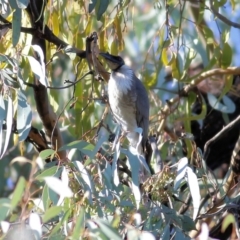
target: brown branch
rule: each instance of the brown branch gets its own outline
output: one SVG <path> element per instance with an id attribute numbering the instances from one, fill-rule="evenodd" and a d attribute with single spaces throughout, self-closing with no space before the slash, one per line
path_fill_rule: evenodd
<path id="1" fill-rule="evenodd" d="M 217 18 L 219 19 L 226 24 L 235 28 L 236 28 L 240 29 L 240 24 L 235 22 L 230 21 L 229 19 L 225 17 L 216 10 L 218 9 L 215 9 L 213 5 L 213 1 L 210 0 L 209 3 L 210 1 L 210 7 L 215 16 L 219 17 Z"/>
<path id="2" fill-rule="evenodd" d="M 54 34 L 46 24 L 44 27 L 45 28 L 40 27 L 40 28 L 35 27 L 31 28 L 21 27 L 21 32 L 25 33 L 30 34 L 39 38 L 44 39 L 57 46 L 57 48 L 61 49 L 67 47 L 69 44 L 60 39 L 55 35 Z M 0 21 L 4 23 L 5 24 L 0 24 L 0 30 L 7 28 L 12 29 L 12 23 L 10 22 L 0 15 Z M 76 53 L 76 55 L 80 57 L 81 58 L 86 58 L 86 52 L 82 50 L 72 47 L 72 51 Z M 44 29 L 44 31 L 42 30 L 41 29 Z"/>
<path id="3" fill-rule="evenodd" d="M 49 141 L 53 149 L 56 150 L 60 148 L 63 144 L 63 140 L 62 135 L 59 128 L 56 123 L 57 123 L 57 117 L 50 104 L 48 95 L 47 88 L 41 84 L 35 75 L 34 83 L 35 85 L 33 89 L 34 91 L 34 97 L 36 104 L 37 111 L 42 122 L 45 130 L 47 141 Z M 39 30 L 40 33 L 43 32 L 43 15 L 39 16 L 40 10 L 45 6 L 41 5 L 46 3 L 44 0 L 39 1 L 31 0 L 27 9 L 27 11 L 30 17 L 32 26 Z M 46 61 L 46 46 L 45 39 L 38 35 L 39 34 L 34 34 L 32 40 L 32 44 L 38 45 L 42 50 L 44 57 L 44 61 Z M 56 152 L 61 160 L 64 161 L 67 159 L 66 155 L 66 151 Z M 35 59 L 39 60 L 38 54 L 34 51 Z M 47 32 L 49 31 L 44 31 Z"/>

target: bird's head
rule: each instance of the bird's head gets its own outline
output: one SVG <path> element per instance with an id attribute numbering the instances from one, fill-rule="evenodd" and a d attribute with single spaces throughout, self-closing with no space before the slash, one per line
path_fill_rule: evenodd
<path id="1" fill-rule="evenodd" d="M 108 53 L 98 53 L 104 58 L 105 58 L 106 61 L 109 67 L 112 71 L 116 71 L 122 66 L 125 64 L 123 59 L 119 56 L 112 55 L 107 52 Z"/>

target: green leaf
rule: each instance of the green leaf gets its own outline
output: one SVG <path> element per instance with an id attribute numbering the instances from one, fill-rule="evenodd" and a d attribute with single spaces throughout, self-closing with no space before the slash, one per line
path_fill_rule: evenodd
<path id="1" fill-rule="evenodd" d="M 96 5 L 97 1 L 98 0 L 91 0 L 89 6 L 89 13 L 91 13 L 94 9 Z"/>
<path id="2" fill-rule="evenodd" d="M 91 144 L 87 142 L 81 140 L 79 141 L 75 141 L 63 146 L 59 149 L 59 151 L 66 150 L 74 149 L 75 148 L 82 152 L 84 154 L 88 155 L 88 156 L 92 155 L 92 151 L 94 150 L 94 145 Z"/>
<path id="3" fill-rule="evenodd" d="M 221 64 L 223 68 L 225 68 L 229 67 L 232 61 L 232 49 L 228 43 L 226 43 L 228 42 L 224 43 L 222 51 Z"/>
<path id="4" fill-rule="evenodd" d="M 96 13 L 97 17 L 98 22 L 100 20 L 102 16 L 105 12 L 106 11 L 110 1 L 108 0 L 98 0 L 97 4 L 95 8 Z"/>
<path id="5" fill-rule="evenodd" d="M 187 232 L 192 230 L 196 230 L 195 222 L 188 216 L 186 215 L 178 215 L 181 220 L 182 224 L 182 229 Z"/>
<path id="6" fill-rule="evenodd" d="M 98 219 L 94 221 L 98 225 L 102 232 L 107 238 L 108 236 L 108 239 L 121 240 L 122 238 L 115 228 L 114 228 L 107 222 L 100 219 Z"/>
<path id="7" fill-rule="evenodd" d="M 221 232 L 225 232 L 227 228 L 230 224 L 235 224 L 236 222 L 236 220 L 233 214 L 229 213 L 224 219 L 222 223 L 221 230 Z"/>
<path id="8" fill-rule="evenodd" d="M 6 220 L 5 219 L 7 216 L 9 212 L 10 208 L 10 199 L 6 198 L 1 198 L 0 201 L 0 221 Z"/>
<path id="9" fill-rule="evenodd" d="M 55 175 L 56 176 L 55 174 L 60 170 L 61 170 L 61 166 L 60 169 L 58 166 L 54 166 L 45 170 L 41 173 L 38 175 L 37 175 L 35 179 L 37 180 L 41 180 L 39 181 L 43 180 L 44 177 L 53 176 Z M 60 177 L 60 172 L 59 175 Z"/>
<path id="10" fill-rule="evenodd" d="M 24 177 L 21 176 L 19 179 L 15 189 L 13 193 L 12 199 L 11 202 L 11 208 L 14 209 L 22 198 L 23 197 L 23 193 L 26 185 L 26 181 L 25 181 Z"/>
<path id="11" fill-rule="evenodd" d="M 7 149 L 9 141 L 11 136 L 12 130 L 13 114 L 13 104 L 12 100 L 9 95 L 8 97 L 7 108 L 6 125 L 6 133 L 4 141 L 4 148 L 2 152 L 0 153 L 1 155 L 0 159 L 1 158 L 2 158 Z"/>
<path id="12" fill-rule="evenodd" d="M 27 8 L 29 1 L 30 0 L 16 0 L 17 4 L 19 8 L 23 9 Z"/>
<path id="13" fill-rule="evenodd" d="M 45 223 L 48 222 L 50 220 L 55 217 L 59 215 L 59 213 L 64 209 L 60 206 L 53 206 L 50 208 L 48 208 L 43 216 L 42 220 L 44 224 Z"/>
<path id="14" fill-rule="evenodd" d="M 25 140 L 27 138 L 31 128 L 32 116 L 32 111 L 30 106 L 27 102 L 26 96 L 25 96 L 21 90 L 19 90 L 18 93 L 18 99 L 17 118 L 17 127 L 19 139 L 20 142 Z"/>
<path id="15" fill-rule="evenodd" d="M 18 6 L 16 2 L 16 0 L 9 0 L 11 7 L 14 11 L 13 13 L 12 26 L 12 43 L 14 47 L 16 46 L 19 40 L 21 29 L 22 12 L 22 11 Z"/>
<path id="16" fill-rule="evenodd" d="M 81 208 L 80 208 L 78 216 L 76 220 L 76 224 L 75 224 L 72 236 L 73 239 L 79 239 L 80 236 L 82 236 L 82 234 L 85 228 L 85 211 L 83 207 Z"/>
<path id="17" fill-rule="evenodd" d="M 49 189 L 47 185 L 45 185 L 42 192 L 42 203 L 43 201 L 44 210 L 47 210 L 49 207 L 51 203 L 49 196 Z"/>
<path id="18" fill-rule="evenodd" d="M 55 151 L 52 149 L 47 149 L 42 151 L 41 151 L 39 155 L 43 160 L 44 160 L 51 156 L 55 154 Z"/>

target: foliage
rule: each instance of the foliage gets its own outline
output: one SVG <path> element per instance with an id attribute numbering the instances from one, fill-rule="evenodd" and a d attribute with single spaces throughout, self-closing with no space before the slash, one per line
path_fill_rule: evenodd
<path id="1" fill-rule="evenodd" d="M 239 196 L 235 189 L 220 183 L 214 174 L 206 165 L 207 149 L 201 149 L 195 144 L 190 121 L 203 121 L 208 115 L 208 106 L 224 115 L 224 119 L 229 123 L 229 114 L 236 112 L 237 106 L 227 94 L 233 90 L 233 75 L 240 75 L 240 69 L 234 66 L 233 58 L 237 51 L 231 44 L 231 34 L 234 28 L 240 29 L 238 24 L 225 18 L 226 6 L 235 14 L 239 14 L 240 4 L 235 1 L 198 1 L 194 4 L 190 1 L 137 1 L 122 0 L 118 1 L 100 0 L 85 1 L 77 0 L 48 1 L 20 0 L 1 0 L 0 5 L 0 89 L 0 217 L 2 238 L 15 239 L 22 233 L 25 239 L 189 239 L 198 236 L 210 236 L 212 226 L 221 225 L 222 232 L 226 232 L 230 225 L 238 232 L 237 221 L 231 211 L 236 210 L 239 203 Z M 127 141 L 119 142 L 120 128 L 115 125 L 108 107 L 105 84 L 109 77 L 105 65 L 98 55 L 99 51 L 126 56 L 125 62 L 132 65 L 148 90 L 151 107 L 150 139 L 152 151 L 150 155 L 152 174 L 141 185 L 138 176 L 141 160 L 129 150 Z M 199 98 L 201 103 L 200 111 L 193 113 L 193 106 Z M 202 88 L 204 83 L 214 86 L 206 91 Z M 217 28 L 207 21 L 209 17 L 215 21 Z M 193 69 L 199 62 L 204 63 L 202 68 Z M 183 130 L 177 134 L 179 121 Z M 216 196 L 216 201 L 212 201 L 211 196 Z M 175 80 L 163 81 L 169 77 Z M 220 221 L 213 217 L 218 216 Z"/>

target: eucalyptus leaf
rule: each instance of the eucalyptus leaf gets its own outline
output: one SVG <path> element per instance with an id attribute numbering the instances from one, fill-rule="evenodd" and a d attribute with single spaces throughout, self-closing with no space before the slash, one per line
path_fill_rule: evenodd
<path id="1" fill-rule="evenodd" d="M 19 139 L 20 142 L 25 140 L 28 136 L 29 133 L 31 129 L 32 115 L 32 111 L 30 106 L 27 102 L 27 100 L 25 96 L 22 91 L 19 90 L 18 93 L 18 99 L 17 118 L 17 127 Z"/>
<path id="2" fill-rule="evenodd" d="M 10 96 L 8 96 L 7 108 L 6 125 L 6 134 L 4 144 L 3 153 L 2 151 L 0 159 L 1 158 L 2 158 L 7 149 L 10 138 L 12 132 L 13 116 L 13 104 L 12 100 Z"/>

